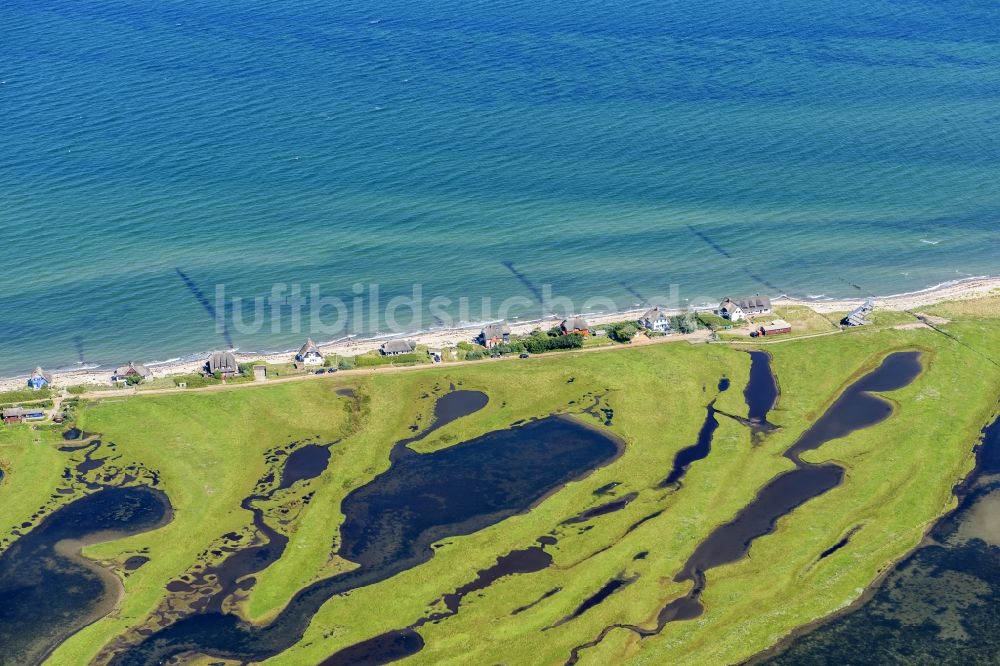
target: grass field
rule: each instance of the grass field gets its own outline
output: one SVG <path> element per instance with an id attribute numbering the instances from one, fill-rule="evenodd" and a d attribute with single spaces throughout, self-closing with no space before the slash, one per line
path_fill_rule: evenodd
<path id="1" fill-rule="evenodd" d="M 755 317 L 753 324 L 743 321 L 739 322 L 730 330 L 718 330 L 720 339 L 727 340 L 739 340 L 746 341 L 750 340 L 749 331 L 753 328 L 767 324 L 776 319 L 783 319 L 791 325 L 793 331 L 774 337 L 787 338 L 813 335 L 839 331 L 839 323 L 840 317 L 818 313 L 806 306 L 783 306 L 774 308 L 773 314 Z"/>
<path id="2" fill-rule="evenodd" d="M 440 429 L 415 447 L 422 452 L 443 448 L 525 419 L 562 411 L 602 428 L 601 421 L 583 412 L 597 393 L 615 412 L 609 429 L 627 442 L 622 458 L 546 498 L 532 510 L 467 536 L 442 538 L 431 560 L 391 579 L 333 599 L 319 611 L 302 642 L 266 663 L 314 664 L 345 646 L 410 624 L 441 606 L 434 601 L 468 582 L 502 555 L 555 531 L 554 565 L 536 573 L 505 577 L 464 601 L 457 615 L 419 628 L 427 646 L 406 663 L 564 663 L 572 648 L 595 638 L 605 626 L 620 623 L 652 627 L 660 607 L 688 590 L 672 579 L 701 540 L 750 502 L 764 484 L 793 465 L 780 455 L 847 385 L 895 349 L 922 349 L 926 372 L 910 386 L 888 395 L 897 410 L 889 420 L 810 452 L 809 461 L 836 460 L 848 470 L 844 484 L 798 508 L 780 522 L 775 533 L 755 541 L 748 558 L 710 571 L 701 618 L 668 626 L 661 635 L 646 639 L 620 628 L 583 653 L 581 663 L 735 664 L 772 645 L 794 629 L 852 603 L 888 564 L 915 546 L 929 524 L 952 504 L 951 488 L 970 470 L 976 434 L 995 411 L 1000 390 L 1000 307 L 993 298 L 978 304 L 941 305 L 926 311 L 953 321 L 940 327 L 899 330 L 879 326 L 767 346 L 782 392 L 770 419 L 781 429 L 756 441 L 738 422 L 721 416 L 709 457 L 691 466 L 679 489 L 656 490 L 678 451 L 694 442 L 720 377 L 730 377 L 732 388 L 718 396 L 718 410 L 745 415 L 742 392 L 750 362 L 742 346 L 671 344 L 536 356 L 522 361 L 333 376 L 319 380 L 211 392 L 107 399 L 80 408 L 78 426 L 115 443 L 121 456 L 158 471 L 175 510 L 174 521 L 159 530 L 87 548 L 86 555 L 111 564 L 147 548 L 151 561 L 124 580 L 126 593 L 118 610 L 73 636 L 52 655 L 50 664 L 88 663 L 110 640 L 139 628 L 164 601 L 166 584 L 212 559 L 207 555 L 227 532 L 249 532 L 252 515 L 238 506 L 267 472 L 266 451 L 293 441 L 335 442 L 327 472 L 273 500 L 294 516 L 280 529 L 291 538 L 282 559 L 261 573 L 248 596 L 234 609 L 248 619 L 262 623 L 278 612 L 303 585 L 354 566 L 336 555 L 343 497 L 388 468 L 391 445 L 431 420 L 434 394 L 455 387 L 485 391 L 491 398 L 484 410 Z M 0 463 L 8 475 L 0 485 L 0 539 L 47 502 L 69 455 L 56 451 L 58 434 L 18 426 L 0 430 Z M 614 495 L 639 494 L 624 510 L 566 526 L 564 520 L 612 498 L 593 491 L 615 481 Z M 573 621 L 548 629 L 616 576 L 637 579 Z M 821 560 L 817 556 L 850 532 L 850 545 Z M 553 594 L 522 613 L 511 614 L 556 588 Z M 356 399 L 337 394 L 336 388 L 353 387 Z M 627 534 L 630 524 L 657 514 Z M 308 506 L 300 501 L 306 491 L 314 494 Z"/>

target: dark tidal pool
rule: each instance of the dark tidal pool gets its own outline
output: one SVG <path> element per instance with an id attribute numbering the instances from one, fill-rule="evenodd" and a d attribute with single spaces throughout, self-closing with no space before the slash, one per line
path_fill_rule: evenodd
<path id="1" fill-rule="evenodd" d="M 33 530 L 13 543 L 0 558 L 0 664 L 18 666 L 39 662 L 66 637 L 109 612 L 117 600 L 118 583 L 114 576 L 79 555 L 80 543 L 90 540 L 105 540 L 149 530 L 170 520 L 170 506 L 163 492 L 148 487 L 104 488 L 50 514 Z"/>
<path id="2" fill-rule="evenodd" d="M 287 649 L 300 639 L 314 614 L 333 596 L 378 582 L 432 558 L 432 544 L 442 538 L 472 533 L 524 511 L 559 487 L 613 461 L 624 449 L 620 440 L 568 417 L 554 416 L 484 435 L 432 453 L 417 454 L 404 445 L 429 433 L 441 424 L 482 408 L 486 397 L 478 392 L 454 392 L 443 397 L 444 409 L 436 409 L 435 421 L 422 435 L 395 445 L 388 470 L 348 495 L 341 506 L 346 518 L 341 530 L 341 556 L 362 565 L 357 569 L 313 584 L 299 592 L 277 618 L 265 627 L 254 627 L 227 613 L 207 612 L 191 615 L 145 639 L 141 644 L 115 657 L 113 665 L 157 664 L 178 653 L 192 651 L 241 660 L 259 660 Z M 378 649 L 400 650 L 413 649 L 407 634 L 395 638 L 390 649 L 383 642 Z"/>
<path id="3" fill-rule="evenodd" d="M 884 664 L 946 664 L 950 665 L 997 664 L 1000 648 L 1000 522 L 996 517 L 1000 515 L 1000 418 L 984 430 L 975 471 L 957 490 L 961 502 L 955 512 L 939 521 L 921 547 L 897 565 L 861 606 L 780 647 L 780 655 L 763 655 L 753 662 L 782 666 L 834 664 L 879 665 Z"/>

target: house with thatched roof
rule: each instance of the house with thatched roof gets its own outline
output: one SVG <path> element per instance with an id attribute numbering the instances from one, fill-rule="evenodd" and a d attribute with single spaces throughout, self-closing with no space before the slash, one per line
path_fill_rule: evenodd
<path id="1" fill-rule="evenodd" d="M 502 322 L 487 324 L 481 331 L 476 341 L 487 348 L 492 348 L 501 344 L 506 344 L 510 342 L 511 330 L 506 321 Z"/>
<path id="2" fill-rule="evenodd" d="M 127 382 L 131 381 L 137 383 L 153 377 L 153 373 L 147 368 L 141 364 L 130 361 L 125 365 L 117 368 L 112 376 L 112 382 L 117 383 Z"/>
<path id="3" fill-rule="evenodd" d="M 39 390 L 48 387 L 52 382 L 52 375 L 44 370 L 40 367 L 36 367 L 27 381 L 27 385 L 34 390 Z"/>
<path id="4" fill-rule="evenodd" d="M 231 377 L 237 375 L 240 371 L 238 363 L 234 354 L 229 351 L 219 351 L 210 355 L 205 365 L 207 373 L 211 375 L 220 375 L 224 377 Z"/>
<path id="5" fill-rule="evenodd" d="M 46 417 L 44 408 L 36 406 L 20 407 L 5 408 L 2 412 L 2 419 L 4 423 L 17 423 L 30 420 L 42 420 Z"/>
<path id="6" fill-rule="evenodd" d="M 384 356 L 398 356 L 403 354 L 412 353 L 416 347 L 416 342 L 409 340 L 389 340 L 381 345 L 379 351 Z"/>
<path id="7" fill-rule="evenodd" d="M 732 321 L 738 321 L 748 318 L 746 317 L 772 313 L 770 297 L 754 296 L 752 297 L 734 299 L 728 297 L 722 300 L 719 307 L 716 312 L 719 316 Z"/>
<path id="8" fill-rule="evenodd" d="M 671 332 L 670 318 L 666 311 L 658 306 L 656 306 L 646 311 L 638 320 L 639 325 L 649 330 L 663 333 L 667 333 Z"/>
<path id="9" fill-rule="evenodd" d="M 583 335 L 589 335 L 589 325 L 585 318 L 581 316 L 575 316 L 562 321 L 560 325 L 560 330 L 562 335 L 567 335 L 575 333 Z"/>
<path id="10" fill-rule="evenodd" d="M 306 365 L 322 365 L 324 362 L 324 356 L 310 337 L 300 349 L 296 355 L 296 361 L 300 362 Z"/>

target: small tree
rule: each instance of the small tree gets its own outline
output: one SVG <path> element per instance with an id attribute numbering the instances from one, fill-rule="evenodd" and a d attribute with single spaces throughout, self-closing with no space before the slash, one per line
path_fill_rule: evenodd
<path id="1" fill-rule="evenodd" d="M 143 378 L 137 374 L 132 374 L 127 376 L 126 381 L 126 385 L 133 386 L 137 385 L 142 382 Z"/>
<path id="2" fill-rule="evenodd" d="M 607 334 L 609 338 L 617 342 L 624 343 L 628 343 L 635 336 L 638 331 L 637 325 L 630 322 L 619 322 L 611 324 L 606 327 Z"/>
<path id="3" fill-rule="evenodd" d="M 687 310 L 684 314 L 675 316 L 671 318 L 671 327 L 676 330 L 682 333 L 690 333 L 696 331 L 699 326 L 698 318 L 693 310 Z"/>

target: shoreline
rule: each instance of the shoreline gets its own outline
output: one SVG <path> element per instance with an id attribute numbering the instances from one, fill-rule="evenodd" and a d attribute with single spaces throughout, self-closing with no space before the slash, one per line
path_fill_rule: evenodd
<path id="1" fill-rule="evenodd" d="M 844 617 L 861 609 L 878 593 L 890 575 L 896 571 L 900 565 L 922 549 L 935 544 L 932 534 L 937 527 L 945 520 L 956 515 L 965 508 L 966 500 L 976 491 L 976 479 L 982 473 L 983 465 L 982 457 L 987 429 L 1000 419 L 1000 404 L 981 429 L 971 452 L 973 464 L 967 473 L 957 481 L 950 496 L 955 505 L 947 507 L 935 518 L 924 525 L 921 537 L 917 544 L 900 556 L 889 561 L 872 582 L 866 586 L 857 598 L 826 615 L 815 619 L 796 628 L 782 637 L 769 647 L 758 652 L 741 662 L 738 666 L 759 666 L 784 653 L 799 639 Z"/>
<path id="2" fill-rule="evenodd" d="M 968 299 L 982 296 L 1000 288 L 1000 276 L 977 276 L 948 282 L 911 292 L 874 297 L 877 309 L 904 311 L 948 300 Z M 482 327 L 483 323 L 471 323 L 463 326 L 408 334 L 404 333 L 363 338 L 347 336 L 317 346 L 324 355 L 354 356 L 375 350 L 385 341 L 391 339 L 413 339 L 417 344 L 435 348 L 452 347 L 463 341 L 470 341 Z M 862 294 L 855 298 L 838 298 L 826 300 L 801 299 L 782 295 L 771 297 L 775 306 L 805 306 L 819 313 L 850 311 L 869 296 Z M 98 366 L 52 372 L 53 383 L 64 388 L 72 385 L 109 386 L 111 369 Z M 203 356 L 192 355 L 163 361 L 152 361 L 145 364 L 153 373 L 154 378 L 159 378 L 200 372 L 209 353 L 205 352 Z M 295 349 L 275 352 L 234 352 L 239 362 L 286 363 L 292 361 Z M 653 305 L 605 314 L 584 314 L 593 327 L 624 320 L 635 319 Z M 551 315 L 540 319 L 509 324 L 513 335 L 525 335 L 548 322 L 557 322 L 561 317 Z M 28 373 L 18 376 L 0 378 L 0 392 L 26 388 Z M 678 308 L 664 309 L 671 314 L 680 314 L 684 310 Z"/>

